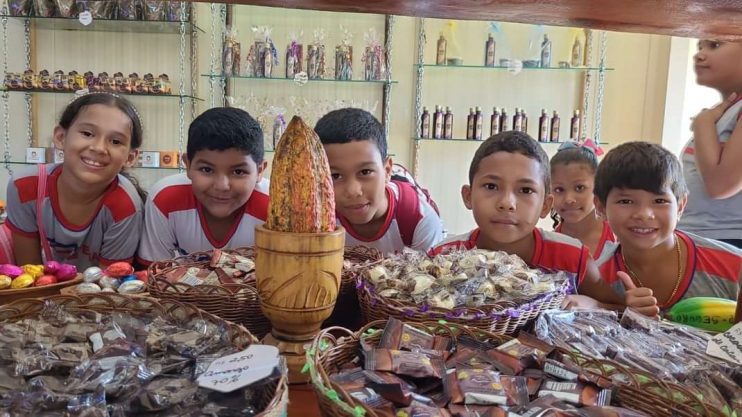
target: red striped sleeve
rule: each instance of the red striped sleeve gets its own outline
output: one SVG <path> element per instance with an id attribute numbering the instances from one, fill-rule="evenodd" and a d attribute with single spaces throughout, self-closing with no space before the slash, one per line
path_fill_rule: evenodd
<path id="1" fill-rule="evenodd" d="M 38 181 L 38 177 L 36 175 L 20 178 L 14 181 L 15 186 L 17 190 L 20 202 L 23 204 L 31 201 L 35 201 L 37 196 Z"/>
<path id="2" fill-rule="evenodd" d="M 173 185 L 165 188 L 158 192 L 153 201 L 155 205 L 166 217 L 171 213 L 197 208 L 196 200 L 190 184 L 184 184 L 182 185 Z"/>
<path id="3" fill-rule="evenodd" d="M 108 194 L 107 194 L 103 205 L 111 212 L 114 222 L 118 222 L 136 213 L 136 206 L 127 192 L 120 186 L 118 186 Z"/>
<path id="4" fill-rule="evenodd" d="M 742 269 L 742 257 L 726 250 L 701 246 L 697 246 L 697 258 L 696 271 L 701 271 L 711 275 L 734 282 L 738 282 L 740 270 Z"/>

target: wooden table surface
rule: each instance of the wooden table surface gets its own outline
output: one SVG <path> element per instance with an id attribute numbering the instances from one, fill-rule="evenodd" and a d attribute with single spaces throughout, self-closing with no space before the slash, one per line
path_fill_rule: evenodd
<path id="1" fill-rule="evenodd" d="M 309 384 L 303 384 L 301 385 L 290 385 L 289 394 L 288 417 L 320 417 L 318 403 L 313 390 Z"/>

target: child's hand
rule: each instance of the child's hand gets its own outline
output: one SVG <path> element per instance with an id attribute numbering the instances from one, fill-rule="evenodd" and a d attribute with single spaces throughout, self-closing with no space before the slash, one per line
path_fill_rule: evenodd
<path id="1" fill-rule="evenodd" d="M 624 272 L 618 272 L 617 276 L 623 283 L 626 290 L 625 293 L 625 305 L 646 316 L 655 317 L 658 315 L 660 310 L 657 304 L 657 299 L 653 295 L 653 291 L 649 288 L 642 287 L 637 288 L 632 279 Z"/>
<path id="2" fill-rule="evenodd" d="M 738 97 L 738 93 L 732 93 L 722 102 L 709 109 L 704 109 L 693 118 L 691 129 L 695 131 L 696 128 L 704 124 L 715 125 L 725 112 L 734 102 Z"/>
<path id="3" fill-rule="evenodd" d="M 562 304 L 562 309 L 584 308 L 589 309 L 594 309 L 601 308 L 600 302 L 593 298 L 588 296 L 583 295 L 571 294 L 566 297 Z"/>

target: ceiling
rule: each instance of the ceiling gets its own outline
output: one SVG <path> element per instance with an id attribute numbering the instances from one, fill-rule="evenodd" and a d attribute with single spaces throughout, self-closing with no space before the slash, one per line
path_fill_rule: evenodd
<path id="1" fill-rule="evenodd" d="M 660 34 L 698 38 L 742 38 L 742 0 L 440 0 L 226 0 L 227 3 L 347 12 L 371 13 L 468 20 L 490 20 L 561 26 L 583 27 L 606 30 Z"/>

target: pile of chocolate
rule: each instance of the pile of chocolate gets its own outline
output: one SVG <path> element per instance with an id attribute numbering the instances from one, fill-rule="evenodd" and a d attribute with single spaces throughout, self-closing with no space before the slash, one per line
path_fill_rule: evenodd
<path id="1" fill-rule="evenodd" d="M 169 282 L 174 283 L 178 282 L 188 284 L 193 286 L 197 285 L 248 284 L 254 282 L 254 275 L 255 263 L 253 259 L 233 252 L 226 252 L 215 248 L 212 253 L 208 263 L 187 264 L 163 271 L 160 276 Z"/>
<path id="2" fill-rule="evenodd" d="M 73 71 L 66 74 L 61 70 L 56 71 L 51 75 L 48 70 L 43 70 L 37 74 L 30 69 L 20 73 L 6 72 L 4 83 L 6 89 L 13 90 L 72 92 L 85 89 L 91 92 L 106 92 L 128 94 L 139 94 L 168 95 L 172 94 L 172 86 L 167 74 L 161 74 L 157 77 L 150 73 L 146 74 L 141 78 L 137 73 L 132 73 L 127 76 L 120 72 L 116 72 L 112 77 L 106 72 L 101 72 L 96 77 L 92 71 L 88 71 L 83 74 Z"/>
<path id="3" fill-rule="evenodd" d="M 247 387 L 225 394 L 199 387 L 196 380 L 214 360 L 238 351 L 231 341 L 229 330 L 204 319 L 195 319 L 185 323 L 176 322 L 167 317 L 141 314 L 137 315 L 118 313 L 104 314 L 71 308 L 67 310 L 48 301 L 39 315 L 10 323 L 0 323 L 0 410 L 13 416 L 46 416 L 54 415 L 77 416 L 182 416 L 189 415 L 252 416 L 263 410 L 257 409 L 273 394 L 267 391 L 282 375 L 278 368 L 267 378 Z"/>
<path id="4" fill-rule="evenodd" d="M 549 311 L 541 315 L 536 322 L 535 330 L 539 338 L 552 344 L 593 358 L 610 359 L 628 367 L 644 371 L 662 380 L 679 384 L 698 398 L 731 416 L 733 411 L 742 416 L 742 367 L 708 355 L 706 351 L 711 336 L 703 331 L 686 326 L 665 321 L 657 321 L 627 309 L 619 321 L 616 312 L 603 310 L 563 311 Z"/>
<path id="5" fill-rule="evenodd" d="M 527 299 L 558 290 L 568 278 L 566 273 L 550 274 L 531 268 L 518 256 L 499 251 L 472 250 L 470 251 L 454 251 L 431 258 L 419 252 L 408 251 L 388 257 L 380 264 L 366 271 L 365 280 L 379 296 L 431 307 L 450 309 L 463 306 L 475 308 L 498 301 Z"/>
<path id="6" fill-rule="evenodd" d="M 643 416 L 642 413 L 610 406 L 614 386 L 612 381 L 594 373 L 588 373 L 566 355 L 561 354 L 550 345 L 524 332 L 516 339 L 500 344 L 463 335 L 456 338 L 456 347 L 449 337 L 433 334 L 395 319 L 389 319 L 377 346 L 371 346 L 362 341 L 361 356 L 347 365 L 342 371 L 330 376 L 330 380 L 348 394 L 381 416 L 403 416 L 424 415 L 434 417 L 491 417 L 544 416 L 613 417 Z"/>

